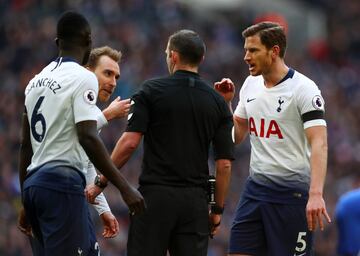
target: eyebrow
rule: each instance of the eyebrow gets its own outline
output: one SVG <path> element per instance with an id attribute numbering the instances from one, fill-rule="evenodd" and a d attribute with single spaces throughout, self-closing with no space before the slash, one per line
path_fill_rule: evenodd
<path id="1" fill-rule="evenodd" d="M 115 73 L 113 70 L 109 69 L 105 69 L 104 72 L 109 72 L 113 74 L 116 74 Z M 120 76 L 119 72 L 117 75 L 115 75 L 115 77 L 117 80 Z"/>

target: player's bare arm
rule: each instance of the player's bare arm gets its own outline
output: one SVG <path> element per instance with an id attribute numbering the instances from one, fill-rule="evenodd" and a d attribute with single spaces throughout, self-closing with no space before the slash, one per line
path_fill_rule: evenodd
<path id="1" fill-rule="evenodd" d="M 109 121 L 113 119 L 126 117 L 129 112 L 130 108 L 130 99 L 121 100 L 120 96 L 119 98 L 118 96 L 117 98 L 113 100 L 109 106 L 102 111 L 104 115 L 108 122 Z"/>
<path id="2" fill-rule="evenodd" d="M 248 133 L 248 120 L 243 118 L 237 117 L 239 116 L 234 115 L 233 117 L 234 125 L 234 129 L 233 133 L 234 139 L 235 144 L 240 144 L 246 137 Z"/>
<path id="3" fill-rule="evenodd" d="M 235 91 L 235 86 L 231 79 L 227 78 L 223 78 L 221 81 L 217 82 L 214 83 L 214 89 L 223 96 L 226 102 L 230 104 L 234 97 Z M 231 105 L 230 106 L 231 108 Z"/>
<path id="4" fill-rule="evenodd" d="M 30 129 L 27 116 L 26 109 L 22 116 L 22 121 L 21 136 L 20 143 L 19 166 L 19 178 L 21 189 L 22 190 L 23 183 L 25 179 L 27 171 L 27 167 L 31 164 L 31 158 L 33 154 L 30 137 Z M 22 208 L 19 215 L 18 220 L 18 227 L 20 231 L 27 235 L 31 235 L 31 226 L 27 221 L 25 212 L 23 208 Z"/>
<path id="5" fill-rule="evenodd" d="M 102 234 L 104 238 L 112 238 L 119 234 L 119 224 L 114 215 L 109 211 L 102 213 L 100 216 L 101 219 L 104 227 L 103 233 Z"/>
<path id="6" fill-rule="evenodd" d="M 140 142 L 142 137 L 142 133 L 130 132 L 124 132 L 118 141 L 112 153 L 111 158 L 113 162 L 117 168 L 121 168 L 128 160 L 136 149 Z M 96 197 L 102 190 L 98 186 L 94 185 L 89 185 L 86 189 L 86 195 L 87 199 L 90 203 L 94 203 Z M 107 178 L 102 175 L 100 178 L 102 183 L 107 183 Z"/>
<path id="7" fill-rule="evenodd" d="M 326 209 L 325 202 L 323 198 L 323 189 L 325 181 L 326 172 L 327 164 L 327 132 L 325 126 L 316 126 L 305 129 L 306 136 L 311 148 L 311 157 L 310 161 L 311 169 L 311 180 L 309 194 L 309 198 L 306 209 L 306 212 L 309 230 L 311 231 L 315 230 L 318 225 L 321 230 L 324 230 L 323 216 L 329 224 L 331 221 Z"/>
<path id="8" fill-rule="evenodd" d="M 231 111 L 233 113 L 232 109 L 231 102 L 233 100 L 235 92 L 235 86 L 231 79 L 229 78 L 224 78 L 220 81 L 214 83 L 214 89 L 223 96 L 223 97 L 228 104 Z M 240 144 L 246 137 L 248 129 L 248 124 L 246 119 L 241 118 L 234 115 L 234 130 L 233 132 L 235 144 Z"/>
<path id="9" fill-rule="evenodd" d="M 105 147 L 98 135 L 96 121 L 84 121 L 76 124 L 77 132 L 80 144 L 84 149 L 88 156 L 90 160 L 95 166 L 99 170 L 103 173 L 105 177 L 113 183 L 120 191 L 125 202 L 128 206 L 131 212 L 140 213 L 144 211 L 145 207 L 144 199 L 138 191 L 131 186 L 116 168 L 108 155 Z"/>
<path id="10" fill-rule="evenodd" d="M 220 207 L 220 208 L 224 208 L 225 203 L 225 199 L 228 191 L 230 181 L 231 173 L 231 160 L 225 159 L 218 159 L 216 162 L 216 182 L 215 197 L 216 205 Z M 210 223 L 211 231 L 210 229 L 211 236 L 212 236 L 216 235 L 217 231 L 218 231 L 221 220 L 221 214 L 211 213 L 210 212 L 209 220 L 210 218 Z"/>
<path id="11" fill-rule="evenodd" d="M 31 160 L 33 153 L 30 137 L 30 128 L 27 115 L 26 110 L 25 110 L 22 116 L 22 122 L 21 135 L 20 144 L 19 165 L 19 176 L 21 189 L 27 173 L 27 167 L 31 164 Z"/>

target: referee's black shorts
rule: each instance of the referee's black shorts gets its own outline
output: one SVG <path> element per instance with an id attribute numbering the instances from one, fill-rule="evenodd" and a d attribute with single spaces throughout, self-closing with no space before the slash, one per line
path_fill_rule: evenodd
<path id="1" fill-rule="evenodd" d="M 207 256 L 209 228 L 208 208 L 206 191 L 202 188 L 196 187 L 175 187 L 155 185 L 149 185 L 138 188 L 145 200 L 147 207 L 145 213 L 133 216 L 131 216 L 131 221 L 128 240 L 128 256 L 165 256 L 168 249 L 171 256 Z"/>

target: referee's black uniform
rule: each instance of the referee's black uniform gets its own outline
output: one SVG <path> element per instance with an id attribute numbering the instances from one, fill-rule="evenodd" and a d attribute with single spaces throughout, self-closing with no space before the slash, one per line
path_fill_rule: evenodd
<path id="1" fill-rule="evenodd" d="M 128 246 L 128 256 L 165 255 L 168 247 L 172 255 L 206 255 L 209 231 L 207 196 L 204 188 L 208 178 L 208 160 L 210 145 L 213 145 L 215 159 L 233 159 L 233 142 L 231 136 L 231 131 L 233 124 L 232 115 L 222 96 L 200 79 L 199 74 L 187 71 L 179 70 L 172 75 L 165 77 L 146 81 L 142 86 L 139 92 L 132 97 L 134 103 L 128 118 L 127 132 L 140 132 L 144 134 L 144 153 L 142 171 L 139 182 L 140 190 L 147 204 L 147 209 L 145 213 L 131 217 Z M 148 248 L 154 248 L 153 244 L 158 244 L 155 250 Z M 197 247 L 198 251 L 188 250 Z"/>

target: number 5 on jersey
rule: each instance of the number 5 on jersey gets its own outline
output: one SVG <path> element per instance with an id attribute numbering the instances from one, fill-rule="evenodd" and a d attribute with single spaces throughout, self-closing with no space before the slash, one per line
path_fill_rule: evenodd
<path id="1" fill-rule="evenodd" d="M 300 253 L 305 251 L 307 246 L 306 241 L 303 237 L 307 236 L 306 235 L 306 232 L 299 232 L 298 235 L 297 242 L 297 246 L 295 247 L 295 251 Z M 295 252 L 294 256 L 306 255 L 304 254 L 306 253 L 302 254 L 296 254 Z"/>
<path id="2" fill-rule="evenodd" d="M 46 96 L 41 96 L 37 101 L 33 111 L 31 115 L 31 131 L 32 135 L 36 141 L 41 142 L 42 142 L 43 139 L 46 131 L 46 122 L 44 117 L 39 110 L 40 107 L 45 97 Z M 40 122 L 41 127 L 38 125 L 36 125 Z"/>

